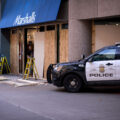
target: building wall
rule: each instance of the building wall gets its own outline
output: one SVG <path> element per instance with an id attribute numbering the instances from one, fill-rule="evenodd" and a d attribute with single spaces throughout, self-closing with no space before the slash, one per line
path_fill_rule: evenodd
<path id="1" fill-rule="evenodd" d="M 68 0 L 62 0 L 61 3 L 60 7 L 57 18 L 59 20 L 63 20 L 61 21 L 65 20 L 68 20 Z"/>
<path id="2" fill-rule="evenodd" d="M 119 17 L 120 13 L 120 0 L 98 0 L 98 16 L 96 17 L 100 17 L 111 16 L 117 16 L 118 15 Z"/>
<path id="3" fill-rule="evenodd" d="M 5 30 L 1 30 L 1 52 L 3 55 L 7 57 L 8 63 L 10 63 L 10 30 L 8 29 L 3 29 Z"/>
<path id="4" fill-rule="evenodd" d="M 108 17 L 119 16 L 120 14 L 120 4 L 118 4 L 120 1 L 118 0 L 69 0 L 69 51 L 68 49 L 69 55 L 69 61 L 77 60 L 80 59 L 81 54 L 85 54 L 86 56 L 90 54 L 92 51 L 92 47 L 91 49 L 92 43 L 92 23 L 91 21 L 97 18 L 104 18 Z"/>
<path id="5" fill-rule="evenodd" d="M 10 51 L 9 53 L 10 49 L 10 40 L 9 39 L 10 35 L 10 31 L 7 29 L 1 30 L 0 28 L 0 53 L 6 56 L 8 60 L 8 63 L 10 63 Z M 2 11 L 5 4 L 6 0 L 0 0 L 0 18 L 1 20 Z"/>
<path id="6" fill-rule="evenodd" d="M 69 15 L 70 19 L 82 19 L 97 18 L 109 16 L 115 16 L 120 15 L 120 6 L 119 2 L 120 2 L 119 0 L 69 0 Z"/>
<path id="7" fill-rule="evenodd" d="M 95 18 L 97 15 L 97 8 L 98 0 L 69 0 L 69 19 L 82 19 Z"/>
<path id="8" fill-rule="evenodd" d="M 91 48 L 92 34 L 92 26 L 91 21 L 85 20 L 84 21 L 78 20 L 69 20 L 69 51 L 68 49 L 69 55 L 69 61 L 72 61 L 80 59 L 82 54 L 84 54 L 86 56 L 90 54 L 91 52 L 92 46 Z"/>

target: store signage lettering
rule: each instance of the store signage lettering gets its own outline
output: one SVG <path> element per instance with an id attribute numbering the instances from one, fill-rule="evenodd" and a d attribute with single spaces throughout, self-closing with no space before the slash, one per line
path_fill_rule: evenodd
<path id="1" fill-rule="evenodd" d="M 34 13 L 33 11 L 31 16 L 28 15 L 28 12 L 25 17 L 21 17 L 21 15 L 18 15 L 16 18 L 15 23 L 14 21 L 14 26 L 17 25 L 22 25 L 32 23 L 36 22 L 35 21 L 36 15 L 35 11 Z"/>

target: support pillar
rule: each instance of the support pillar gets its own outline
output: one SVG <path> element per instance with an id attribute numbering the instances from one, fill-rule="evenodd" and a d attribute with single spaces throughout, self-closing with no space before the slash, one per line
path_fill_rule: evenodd
<path id="1" fill-rule="evenodd" d="M 69 22 L 69 48 L 68 53 L 69 57 L 69 61 L 79 60 L 80 59 L 82 54 L 86 55 L 84 56 L 89 56 L 87 55 L 91 54 L 92 48 L 92 22 L 89 20 L 78 20 L 70 19 Z"/>

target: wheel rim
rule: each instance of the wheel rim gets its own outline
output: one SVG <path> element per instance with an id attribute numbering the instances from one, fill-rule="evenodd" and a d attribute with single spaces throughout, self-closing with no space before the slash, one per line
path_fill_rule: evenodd
<path id="1" fill-rule="evenodd" d="M 79 83 L 77 78 L 71 78 L 68 80 L 68 84 L 69 88 L 73 89 L 78 88 Z"/>
<path id="2" fill-rule="evenodd" d="M 71 74 L 67 76 L 66 76 L 64 80 L 64 86 L 67 91 L 72 92 L 79 92 L 79 91 L 82 87 L 82 83 L 80 78 L 76 75 L 72 74 Z"/>

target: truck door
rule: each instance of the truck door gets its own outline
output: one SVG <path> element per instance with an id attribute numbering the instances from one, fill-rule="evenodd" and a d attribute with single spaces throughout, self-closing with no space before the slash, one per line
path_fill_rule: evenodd
<path id="1" fill-rule="evenodd" d="M 106 48 L 108 49 L 103 49 L 103 50 L 97 53 L 90 58 L 86 64 L 86 77 L 87 81 L 96 81 L 111 80 L 116 80 L 116 59 L 115 61 L 116 53 L 116 49 L 114 48 L 108 48 L 110 49 Z"/>
<path id="2" fill-rule="evenodd" d="M 120 47 L 118 47 L 116 54 L 116 80 L 120 80 Z"/>

